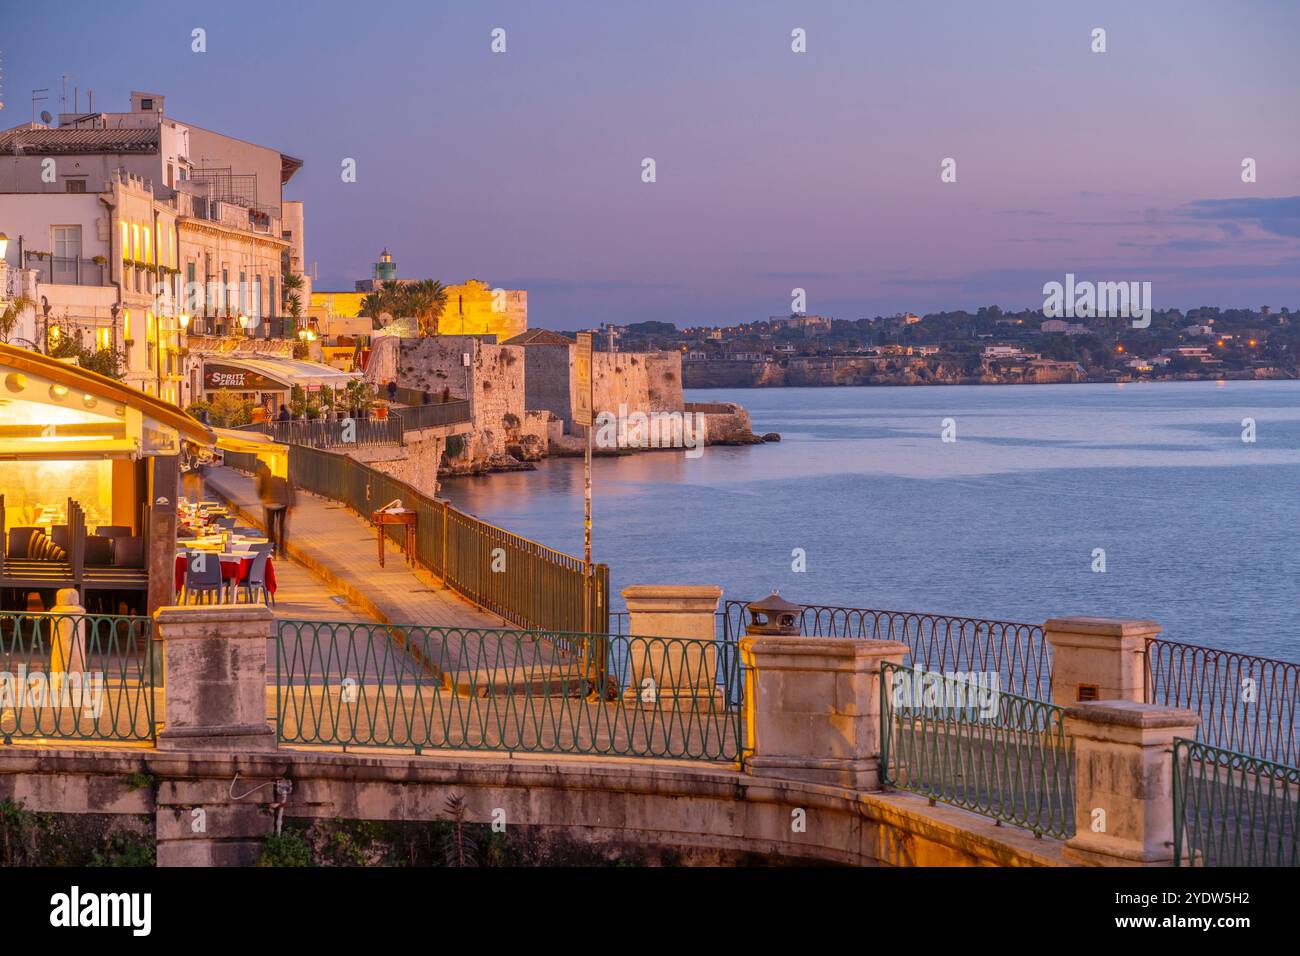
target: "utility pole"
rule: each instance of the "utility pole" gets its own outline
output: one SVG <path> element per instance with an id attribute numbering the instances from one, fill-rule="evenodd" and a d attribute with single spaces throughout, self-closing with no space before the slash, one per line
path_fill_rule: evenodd
<path id="1" fill-rule="evenodd" d="M 577 335 L 577 345 L 575 351 L 575 384 L 576 388 L 574 422 L 585 426 L 584 485 L 584 554 L 583 577 L 583 611 L 584 633 L 591 635 L 591 609 L 592 565 L 591 561 L 592 501 L 591 467 L 592 459 L 592 428 L 593 420 L 592 397 L 592 333 L 580 331 Z"/>

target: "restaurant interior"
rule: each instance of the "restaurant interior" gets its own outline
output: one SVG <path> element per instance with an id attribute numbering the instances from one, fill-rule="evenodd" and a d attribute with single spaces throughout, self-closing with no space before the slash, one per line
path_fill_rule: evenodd
<path id="1" fill-rule="evenodd" d="M 3 528 L 3 560 L 0 564 L 0 611 L 51 611 L 60 590 L 74 587 L 88 613 L 141 615 L 180 601 L 274 600 L 274 575 L 269 543 L 255 528 L 241 528 L 220 503 L 203 500 L 200 472 L 226 450 L 253 454 L 275 474 L 284 475 L 288 449 L 259 434 L 210 428 L 174 405 L 67 362 L 0 343 L 0 524 Z M 191 495 L 182 495 L 182 481 Z"/>

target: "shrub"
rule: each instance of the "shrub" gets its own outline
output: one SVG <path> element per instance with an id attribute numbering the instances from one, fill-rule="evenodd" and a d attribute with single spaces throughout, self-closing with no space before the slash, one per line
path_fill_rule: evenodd
<path id="1" fill-rule="evenodd" d="M 312 867 L 314 863 L 310 846 L 301 834 L 291 831 L 286 831 L 279 835 L 267 835 L 263 848 L 256 865 L 260 867 Z"/>

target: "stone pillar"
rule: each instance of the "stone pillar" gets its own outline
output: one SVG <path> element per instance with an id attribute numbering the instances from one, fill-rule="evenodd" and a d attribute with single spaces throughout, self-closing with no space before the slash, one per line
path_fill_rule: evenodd
<path id="1" fill-rule="evenodd" d="M 1076 834 L 1066 842 L 1065 856 L 1084 865 L 1111 866 L 1172 866 L 1174 855 L 1173 830 L 1173 765 L 1172 742 L 1175 737 L 1193 739 L 1201 719 L 1191 711 L 1130 701 L 1083 702 L 1071 708 L 1065 722 L 1065 732 L 1074 739 L 1076 772 L 1075 789 Z"/>
<path id="2" fill-rule="evenodd" d="M 746 764 L 751 774 L 869 790 L 880 789 L 880 772 L 882 684 L 879 671 L 882 662 L 901 664 L 909 648 L 900 642 L 782 636 L 747 636 L 740 641 L 742 658 L 747 669 L 746 698 L 748 741 L 752 753 Z"/>
<path id="3" fill-rule="evenodd" d="M 165 729 L 157 736 L 159 750 L 255 750 L 276 749 L 276 734 L 266 717 L 266 674 L 267 640 L 274 634 L 271 610 L 262 605 L 199 605 L 161 608 L 154 617 L 155 630 L 165 649 Z"/>
<path id="4" fill-rule="evenodd" d="M 716 614 L 723 591 L 719 586 L 640 585 L 627 587 L 622 592 L 628 611 L 630 681 L 625 697 L 630 701 L 642 700 L 649 681 L 653 682 L 653 699 L 715 696 L 721 692 L 716 680 L 717 671 Z M 637 637 L 676 639 L 682 640 L 636 641 Z"/>
<path id="5" fill-rule="evenodd" d="M 1119 700 L 1141 702 L 1145 699 L 1146 640 L 1161 634 L 1161 627 L 1153 621 L 1094 617 L 1065 617 L 1048 620 L 1044 625 L 1045 637 L 1052 649 L 1052 702 L 1058 706 L 1070 707 L 1077 703 L 1092 700 Z"/>

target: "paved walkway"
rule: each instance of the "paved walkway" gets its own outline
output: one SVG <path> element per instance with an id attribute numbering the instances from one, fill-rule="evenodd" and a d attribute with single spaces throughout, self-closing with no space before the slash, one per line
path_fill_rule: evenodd
<path id="1" fill-rule="evenodd" d="M 340 504 L 299 490 L 296 505 L 287 522 L 286 547 L 289 556 L 323 581 L 322 592 L 331 589 L 347 597 L 354 605 L 381 623 L 414 624 L 438 627 L 500 628 L 511 626 L 497 616 L 481 610 L 439 585 L 435 576 L 407 564 L 397 547 L 386 547 L 386 567 L 379 567 L 375 529 Z M 243 513 L 242 521 L 262 527 L 262 510 L 253 478 L 228 468 L 211 468 L 205 478 L 207 494 L 223 498 Z M 354 620 L 356 612 L 339 615 L 338 620 Z M 306 615 L 320 619 L 319 612 Z"/>

